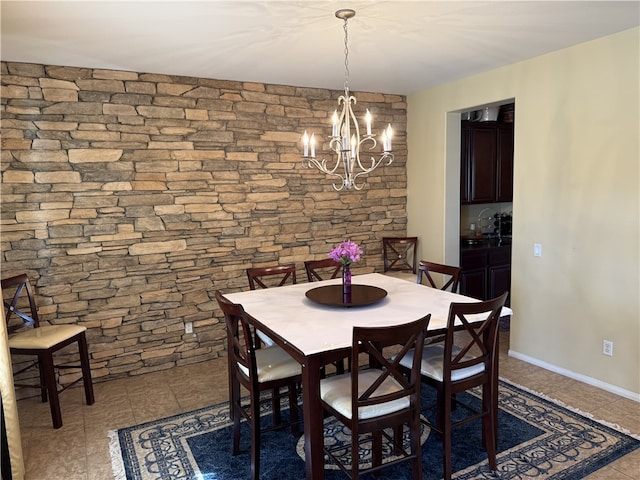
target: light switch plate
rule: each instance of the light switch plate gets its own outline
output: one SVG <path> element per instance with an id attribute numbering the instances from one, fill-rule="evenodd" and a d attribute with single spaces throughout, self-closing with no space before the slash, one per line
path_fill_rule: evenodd
<path id="1" fill-rule="evenodd" d="M 542 255 L 542 244 L 536 243 L 534 243 L 533 248 L 533 256 L 536 257 L 541 257 Z"/>

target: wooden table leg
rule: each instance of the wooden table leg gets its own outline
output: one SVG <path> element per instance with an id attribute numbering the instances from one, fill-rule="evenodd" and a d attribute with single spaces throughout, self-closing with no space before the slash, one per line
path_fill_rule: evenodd
<path id="1" fill-rule="evenodd" d="M 320 378 L 321 363 L 318 358 L 310 357 L 302 367 L 303 406 L 304 418 L 305 454 L 306 480 L 322 480 L 324 477 L 324 460 L 323 445 L 324 441 L 323 420 L 323 412 L 320 400 Z"/>

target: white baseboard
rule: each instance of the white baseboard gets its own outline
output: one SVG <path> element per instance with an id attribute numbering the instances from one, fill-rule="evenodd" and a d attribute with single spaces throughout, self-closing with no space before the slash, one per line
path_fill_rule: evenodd
<path id="1" fill-rule="evenodd" d="M 508 354 L 511 357 L 542 368 L 579 381 L 596 387 L 609 392 L 640 403 L 640 393 L 633 392 L 601 381 L 566 369 L 561 368 L 555 365 L 544 362 L 537 359 L 509 349 Z"/>

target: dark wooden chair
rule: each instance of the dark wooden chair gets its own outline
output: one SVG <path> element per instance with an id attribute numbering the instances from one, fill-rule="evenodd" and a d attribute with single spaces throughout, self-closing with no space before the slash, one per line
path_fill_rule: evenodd
<path id="1" fill-rule="evenodd" d="M 86 327 L 72 324 L 56 325 L 41 325 L 34 291 L 25 273 L 1 280 L 4 305 L 6 309 L 6 319 L 9 336 L 9 349 L 12 354 L 30 356 L 35 356 L 36 360 L 13 374 L 17 375 L 37 365 L 39 370 L 39 385 L 15 383 L 16 386 L 40 389 L 42 402 L 49 401 L 53 425 L 56 429 L 63 426 L 59 400 L 59 393 L 83 380 L 86 403 L 91 406 L 94 402 L 94 398 L 86 334 Z M 78 346 L 80 364 L 54 364 L 54 353 L 74 343 Z M 56 378 L 56 369 L 79 369 L 82 375 L 74 381 L 58 389 Z"/>
<path id="2" fill-rule="evenodd" d="M 341 263 L 329 258 L 325 259 L 304 261 L 304 263 L 308 281 L 311 282 L 337 278 L 342 275 L 343 266 Z M 333 363 L 336 373 L 341 374 L 345 372 L 344 360 L 340 360 Z M 350 359 L 348 359 L 348 364 L 347 369 L 350 369 Z M 323 370 L 323 375 L 325 374 L 325 370 Z"/>
<path id="3" fill-rule="evenodd" d="M 395 271 L 410 271 L 415 275 L 417 272 L 417 249 L 418 237 L 383 237 L 382 241 L 383 245 L 383 250 L 384 272 Z"/>
<path id="4" fill-rule="evenodd" d="M 452 266 L 421 260 L 419 263 L 417 277 L 417 283 L 424 284 L 425 278 L 431 288 L 441 288 L 441 290 L 448 290 L 455 293 L 458 291 L 459 277 L 461 269 L 460 267 Z M 443 284 L 439 287 L 432 275 L 433 272 L 443 276 Z"/>
<path id="5" fill-rule="evenodd" d="M 412 461 L 412 479 L 422 479 L 422 460 L 420 440 L 421 427 L 420 420 L 420 357 L 416 354 L 407 376 L 400 367 L 400 362 L 409 351 L 419 353 L 423 348 L 425 332 L 430 319 L 428 315 L 418 320 L 407 324 L 388 327 L 354 327 L 352 345 L 352 363 L 354 367 L 351 372 L 322 379 L 320 385 L 321 402 L 325 411 L 334 416 L 351 431 L 351 469 L 342 463 L 331 446 L 325 446 L 325 452 L 351 479 L 358 480 L 363 470 L 359 464 L 359 445 L 363 434 L 370 433 L 372 438 L 372 467 L 365 470 L 379 472 L 383 468 L 404 461 Z M 391 444 L 398 458 L 383 463 L 382 455 L 383 438 Z M 402 443 L 402 431 L 406 423 L 410 429 L 410 450 L 406 450 Z M 360 365 L 359 358 L 361 354 L 369 355 L 369 365 Z M 392 429 L 392 435 L 384 429 Z M 384 353 L 385 348 L 390 355 Z"/>
<path id="6" fill-rule="evenodd" d="M 452 429 L 473 420 L 482 419 L 482 440 L 487 453 L 489 466 L 492 471 L 497 469 L 496 456 L 498 400 L 498 326 L 501 310 L 506 301 L 507 294 L 485 302 L 452 303 L 450 310 L 444 342 L 425 345 L 421 358 L 421 373 L 423 381 L 437 390 L 437 400 L 435 405 L 427 406 L 424 410 L 435 408 L 437 412 L 435 424 L 428 424 L 443 436 L 443 453 L 444 479 L 450 479 L 452 474 L 451 454 L 452 450 Z M 482 397 L 480 410 L 459 400 L 457 394 L 478 386 L 481 387 Z M 468 414 L 462 419 L 452 424 L 452 408 L 462 406 Z M 414 355 L 410 352 L 401 363 L 407 369 L 413 366 Z M 484 320 L 476 320 L 478 315 L 482 315 Z"/>
<path id="7" fill-rule="evenodd" d="M 325 258 L 327 259 L 305 261 L 304 263 L 308 281 L 311 282 L 337 278 L 342 275 L 342 264 L 330 258 Z"/>
<path id="8" fill-rule="evenodd" d="M 259 479 L 260 471 L 260 444 L 261 432 L 290 426 L 293 436 L 300 436 L 297 397 L 297 386 L 301 379 L 301 366 L 281 348 L 277 346 L 256 349 L 256 340 L 247 316 L 242 306 L 231 302 L 216 290 L 215 297 L 224 314 L 227 336 L 227 348 L 229 373 L 230 409 L 234 424 L 233 429 L 233 456 L 240 452 L 240 431 L 241 419 L 245 418 L 251 429 L 251 480 Z M 276 418 L 275 411 L 273 427 L 260 429 L 260 404 L 272 400 L 261 395 L 265 391 L 279 392 L 281 387 L 287 387 L 290 410 L 290 422 L 282 423 L 280 417 Z M 241 395 L 241 386 L 248 390 L 248 404 L 246 404 Z M 279 407 L 282 395 L 279 395 L 276 400 Z"/>
<path id="9" fill-rule="evenodd" d="M 256 290 L 256 288 L 267 288 L 284 286 L 288 284 L 297 284 L 295 264 L 288 264 L 284 265 L 247 268 L 246 272 L 248 279 L 250 290 Z M 262 343 L 268 346 L 274 345 L 274 341 L 264 333 L 258 330 L 256 333 Z"/>
<path id="10" fill-rule="evenodd" d="M 246 269 L 250 289 L 254 291 L 257 287 L 266 288 L 277 286 L 283 286 L 289 283 L 296 284 L 296 269 L 295 264 L 284 265 L 261 267 L 254 267 Z"/>

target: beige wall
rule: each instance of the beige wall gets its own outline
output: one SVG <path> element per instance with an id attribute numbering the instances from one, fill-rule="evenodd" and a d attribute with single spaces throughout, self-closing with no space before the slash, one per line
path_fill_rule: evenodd
<path id="1" fill-rule="evenodd" d="M 516 107 L 514 167 L 512 305 L 515 313 L 511 326 L 511 354 L 561 373 L 635 399 L 640 399 L 639 216 L 639 28 L 616 34 L 419 93 L 408 97 L 408 233 L 422 237 L 421 257 L 457 262 L 459 146 L 458 112 L 479 105 L 514 98 Z M 614 342 L 614 357 L 601 355 L 603 338 Z M 532 252 L 533 243 L 543 244 L 542 257 L 534 259 Z"/>

